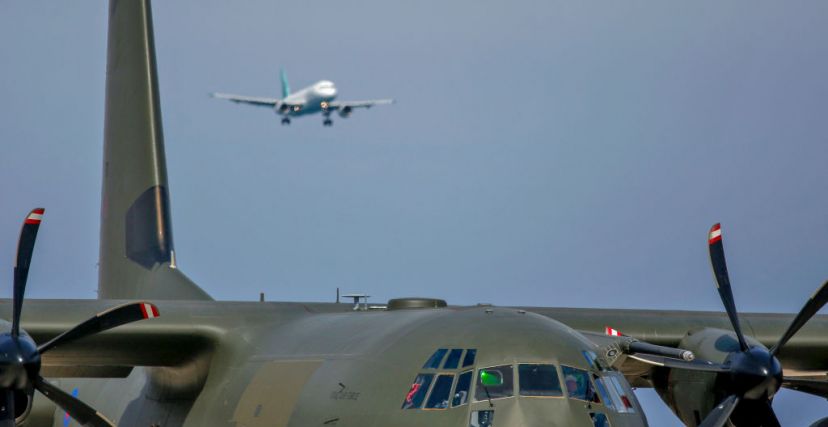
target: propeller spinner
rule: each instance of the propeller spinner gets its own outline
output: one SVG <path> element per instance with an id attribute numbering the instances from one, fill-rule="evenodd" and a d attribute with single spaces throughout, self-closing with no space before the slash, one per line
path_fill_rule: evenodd
<path id="1" fill-rule="evenodd" d="M 37 346 L 30 336 L 19 327 L 28 273 L 36 237 L 45 209 L 38 208 L 31 211 L 25 219 L 20 236 L 14 272 L 13 311 L 11 328 L 9 332 L 0 334 L 0 427 L 14 427 L 16 418 L 15 397 L 30 395 L 35 388 L 59 406 L 82 425 L 91 426 L 115 426 L 111 421 L 86 404 L 51 384 L 40 375 L 41 355 L 52 349 L 90 335 L 122 325 L 147 318 L 158 317 L 158 310 L 154 305 L 144 302 L 129 303 L 107 310 L 59 335 L 41 346 Z"/>
<path id="2" fill-rule="evenodd" d="M 742 332 L 729 278 L 724 254 L 721 225 L 717 223 L 711 229 L 708 235 L 710 259 L 719 294 L 739 343 L 739 350 L 729 353 L 722 364 L 707 361 L 659 360 L 661 366 L 677 369 L 684 369 L 709 372 L 717 374 L 717 387 L 726 397 L 720 401 L 701 423 L 700 427 L 722 427 L 730 420 L 738 426 L 744 425 L 774 427 L 780 425 L 771 405 L 774 394 L 782 387 L 803 391 L 828 389 L 828 383 L 809 380 L 819 384 L 803 384 L 795 379 L 783 378 L 783 367 L 776 356 L 786 344 L 828 300 L 828 282 L 824 283 L 802 308 L 778 342 L 770 349 L 760 346 L 750 347 Z"/>

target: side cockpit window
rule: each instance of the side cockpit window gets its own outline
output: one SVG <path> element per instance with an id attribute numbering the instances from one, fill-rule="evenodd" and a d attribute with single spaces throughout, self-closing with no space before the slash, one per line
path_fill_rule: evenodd
<path id="1" fill-rule="evenodd" d="M 484 401 L 490 399 L 503 398 L 513 396 L 513 380 L 514 378 L 512 365 L 504 365 L 486 368 L 481 368 L 478 372 L 475 391 L 475 401 Z"/>
<path id="2" fill-rule="evenodd" d="M 402 409 L 418 409 L 420 408 L 434 376 L 433 374 L 420 374 L 415 379 L 405 397 L 402 407 Z"/>
<path id="3" fill-rule="evenodd" d="M 587 371 L 580 369 L 567 366 L 562 366 L 562 373 L 564 377 L 564 382 L 569 398 L 598 403 L 598 398 L 594 391 Z"/>
<path id="4" fill-rule="evenodd" d="M 625 379 L 619 374 L 611 374 L 602 377 L 595 382 L 601 385 L 599 387 L 606 389 L 605 393 L 602 389 L 602 394 L 607 393 L 610 399 L 605 399 L 606 405 L 611 407 L 621 413 L 635 413 L 634 395 L 628 387 Z M 611 404 L 607 402 L 612 402 Z"/>
<path id="5" fill-rule="evenodd" d="M 470 388 L 472 372 L 470 370 L 459 375 L 455 388 L 451 406 L 454 407 L 465 405 L 468 401 L 468 396 Z"/>
<path id="6" fill-rule="evenodd" d="M 550 364 L 521 364 L 518 366 L 519 382 L 519 393 L 521 396 L 542 397 L 563 397 L 563 392 L 561 387 L 557 370 L 555 366 Z"/>
<path id="7" fill-rule="evenodd" d="M 435 382 L 426 404 L 425 409 L 444 409 L 448 408 L 450 392 L 454 378 L 453 373 L 448 375 L 439 375 Z"/>

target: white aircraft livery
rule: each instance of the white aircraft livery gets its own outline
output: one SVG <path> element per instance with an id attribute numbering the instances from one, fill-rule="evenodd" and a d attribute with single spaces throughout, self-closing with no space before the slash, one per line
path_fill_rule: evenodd
<path id="1" fill-rule="evenodd" d="M 394 99 L 385 99 L 354 101 L 335 101 L 337 90 L 333 82 L 326 80 L 319 81 L 298 91 L 291 93 L 284 68 L 281 73 L 282 99 L 238 95 L 221 93 L 213 93 L 212 96 L 216 98 L 225 99 L 238 103 L 242 103 L 273 108 L 276 113 L 282 117 L 281 122 L 285 126 L 291 123 L 291 117 L 320 113 L 324 116 L 323 126 L 331 126 L 333 122 L 329 115 L 335 111 L 343 118 L 349 117 L 355 108 L 369 108 L 375 105 L 394 103 Z"/>

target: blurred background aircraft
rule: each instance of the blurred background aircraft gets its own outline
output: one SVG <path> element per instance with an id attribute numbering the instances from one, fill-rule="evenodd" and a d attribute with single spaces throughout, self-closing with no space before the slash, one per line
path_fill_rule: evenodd
<path id="1" fill-rule="evenodd" d="M 282 68 L 280 72 L 282 91 L 282 98 L 268 98 L 219 93 L 212 93 L 213 97 L 256 106 L 262 106 L 274 109 L 282 118 L 281 123 L 285 125 L 291 124 L 291 117 L 320 113 L 324 116 L 323 126 L 332 126 L 333 122 L 330 117 L 333 112 L 337 112 L 343 118 L 349 117 L 356 108 L 370 108 L 375 105 L 388 104 L 394 103 L 392 99 L 384 99 L 353 101 L 334 101 L 338 93 L 333 82 L 326 80 L 319 81 L 298 91 L 291 93 L 285 72 Z"/>

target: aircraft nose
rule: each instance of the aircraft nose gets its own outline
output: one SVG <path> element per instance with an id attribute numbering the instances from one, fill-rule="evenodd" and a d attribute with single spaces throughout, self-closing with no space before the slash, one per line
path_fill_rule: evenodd
<path id="1" fill-rule="evenodd" d="M 320 95 L 324 96 L 325 97 L 332 97 L 336 96 L 337 92 L 337 89 L 333 86 L 331 84 L 331 86 L 319 88 Z"/>

